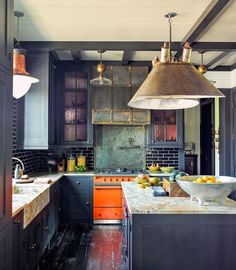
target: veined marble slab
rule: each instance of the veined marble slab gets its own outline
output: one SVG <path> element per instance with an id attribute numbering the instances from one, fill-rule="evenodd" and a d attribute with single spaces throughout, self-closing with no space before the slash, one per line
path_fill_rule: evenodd
<path id="1" fill-rule="evenodd" d="M 121 182 L 124 195 L 125 196 L 128 208 L 131 214 L 236 214 L 236 201 L 226 199 L 224 205 L 220 205 L 215 203 L 209 203 L 203 206 L 199 206 L 198 201 L 191 201 L 190 198 L 178 197 L 154 197 L 152 193 L 152 189 L 150 188 L 143 189 L 139 187 L 137 183 L 125 182 Z"/>

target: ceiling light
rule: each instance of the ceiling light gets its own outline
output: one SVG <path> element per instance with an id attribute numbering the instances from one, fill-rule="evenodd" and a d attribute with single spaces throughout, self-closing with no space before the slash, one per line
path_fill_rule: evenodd
<path id="1" fill-rule="evenodd" d="M 202 65 L 198 66 L 198 71 L 203 75 L 207 72 L 207 68 L 205 64 L 204 66 L 203 55 L 205 52 L 201 51 L 199 51 L 199 54 L 201 54 L 201 64 Z M 213 83 L 212 84 L 216 83 L 216 81 L 209 80 L 209 82 Z"/>
<path id="2" fill-rule="evenodd" d="M 30 88 L 32 83 L 36 83 L 40 81 L 36 78 L 32 76 L 26 71 L 25 64 L 25 59 L 26 53 L 27 51 L 20 46 L 19 37 L 19 19 L 24 16 L 24 12 L 15 11 L 13 16 L 17 17 L 17 38 L 16 36 L 17 42 L 13 51 L 13 97 L 17 99 L 18 99 L 25 95 Z"/>
<path id="3" fill-rule="evenodd" d="M 99 50 L 98 52 L 100 55 L 100 62 L 97 66 L 96 69 L 99 74 L 99 76 L 91 80 L 90 79 L 90 84 L 94 86 L 108 86 L 112 84 L 112 81 L 109 79 L 103 76 L 104 71 L 105 73 L 106 68 L 104 64 L 102 62 L 102 54 L 106 51 L 104 50 Z"/>
<path id="4" fill-rule="evenodd" d="M 190 62 L 191 50 L 192 50 L 189 44 L 185 42 L 182 55 L 182 60 L 178 63 L 171 55 L 171 24 L 172 18 L 176 16 L 176 13 L 172 12 L 165 15 L 168 19 L 170 32 L 170 39 L 169 43 L 164 43 L 164 45 L 161 49 L 161 57 L 160 61 L 157 59 L 153 61 L 153 68 L 145 80 L 131 100 L 129 101 L 128 105 L 135 108 L 146 109 L 182 109 L 194 107 L 199 104 L 199 99 L 202 98 L 224 97 L 224 95 L 207 80 Z"/>

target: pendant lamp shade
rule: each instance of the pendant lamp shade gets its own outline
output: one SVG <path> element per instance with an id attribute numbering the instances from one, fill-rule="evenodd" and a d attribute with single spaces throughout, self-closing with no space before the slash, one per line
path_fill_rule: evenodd
<path id="1" fill-rule="evenodd" d="M 16 39 L 17 41 L 15 47 L 13 51 L 13 97 L 17 99 L 18 99 L 25 95 L 30 88 L 32 83 L 36 83 L 40 81 L 36 78 L 30 75 L 26 70 L 26 63 L 25 59 L 26 53 L 27 51 L 20 46 L 19 35 L 20 30 L 19 27 L 19 22 L 21 17 L 24 17 L 24 13 L 20 11 L 14 11 L 14 15 L 17 19 L 17 23 L 16 34 L 17 32 Z"/>
<path id="2" fill-rule="evenodd" d="M 207 80 L 192 64 L 179 62 L 171 63 L 165 63 L 157 62 L 150 73 L 128 104 L 129 106 L 137 108 L 148 109 L 181 109 L 193 107 L 199 104 L 198 98 L 224 97 L 224 95 Z"/>
<path id="3" fill-rule="evenodd" d="M 26 50 L 22 48 L 18 48 L 13 50 L 13 97 L 17 99 L 18 99 L 25 95 L 30 88 L 32 83 L 36 83 L 40 81 L 39 80 L 28 73 L 25 68 L 25 60 Z"/>
<path id="4" fill-rule="evenodd" d="M 98 73 L 99 74 L 98 77 L 95 78 L 90 80 L 90 84 L 94 86 L 108 86 L 112 85 L 112 81 L 109 79 L 105 77 L 104 77 L 103 73 L 105 72 L 106 68 L 104 64 L 102 62 L 102 54 L 106 51 L 104 50 L 98 50 L 98 52 L 100 55 L 100 63 L 97 65 L 96 70 Z"/>
<path id="5" fill-rule="evenodd" d="M 170 31 L 170 40 L 168 44 L 166 41 L 161 49 L 161 55 L 160 62 L 158 58 L 153 60 L 153 68 L 136 93 L 129 102 L 128 105 L 135 108 L 146 109 L 166 110 L 171 109 L 187 109 L 198 105 L 201 98 L 207 98 L 224 97 L 224 95 L 213 85 L 190 63 L 192 49 L 187 41 L 184 45 L 182 54 L 182 58 L 180 62 L 176 61 L 172 56 L 171 51 L 172 30 L 171 26 L 172 18 L 178 15 L 174 12 L 170 12 L 164 16 L 168 18 Z"/>

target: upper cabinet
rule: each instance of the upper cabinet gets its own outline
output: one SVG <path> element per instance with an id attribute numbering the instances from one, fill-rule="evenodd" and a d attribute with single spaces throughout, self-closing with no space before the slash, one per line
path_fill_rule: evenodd
<path id="1" fill-rule="evenodd" d="M 39 83 L 32 84 L 30 89 L 27 93 L 24 98 L 19 99 L 17 106 L 17 146 L 21 149 L 47 149 L 56 144 L 56 122 L 57 120 L 55 112 L 56 108 L 55 92 L 56 62 L 49 52 L 28 52 L 27 57 L 27 68 L 31 74 L 39 79 Z"/>
<path id="2" fill-rule="evenodd" d="M 89 69 L 86 64 L 81 65 L 70 63 L 70 65 L 65 65 L 67 64 L 60 65 L 58 75 L 58 115 L 60 120 L 58 124 L 59 145 L 69 146 L 76 145 L 74 146 L 83 145 L 92 145 L 93 141 L 92 139 L 93 137 L 91 121 L 90 91 L 88 83 L 89 73 Z"/>
<path id="3" fill-rule="evenodd" d="M 1 69 L 5 69 L 11 71 L 12 69 L 12 59 L 13 39 L 12 33 L 13 21 L 13 1 L 11 0 L 2 0 L 0 3 L 0 65 Z"/>
<path id="4" fill-rule="evenodd" d="M 147 76 L 148 74 L 148 67 L 140 66 L 131 67 L 129 66 L 108 66 L 104 74 L 104 76 L 112 80 L 112 86 L 101 86 L 93 87 L 93 99 L 92 122 L 94 124 L 138 125 L 143 125 L 150 124 L 151 120 L 150 111 L 148 110 L 133 109 L 127 105 L 130 100 Z M 93 73 L 93 77 L 97 76 L 96 68 L 94 68 Z"/>
<path id="5" fill-rule="evenodd" d="M 173 146 L 174 147 L 182 147 L 183 145 L 183 110 L 152 110 L 152 123 L 149 129 L 148 130 L 148 145 L 167 147 Z"/>

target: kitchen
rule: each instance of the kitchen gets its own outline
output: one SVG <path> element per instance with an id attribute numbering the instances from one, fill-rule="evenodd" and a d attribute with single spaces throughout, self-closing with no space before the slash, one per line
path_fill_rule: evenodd
<path id="1" fill-rule="evenodd" d="M 145 3 L 134 1 L 128 4 L 121 0 L 117 2 L 88 2 L 62 1 L 58 2 L 10 1 L 1 1 L 0 74 L 2 88 L 1 99 L 1 163 L 0 189 L 1 193 L 0 216 L 0 269 L 92 269 L 155 269 L 152 262 L 161 269 L 178 269 L 181 257 L 183 269 L 195 269 L 191 262 L 182 258 L 181 252 L 170 260 L 174 264 L 162 262 L 163 252 L 170 249 L 169 243 L 179 245 L 179 238 L 189 240 L 191 235 L 200 236 L 196 246 L 189 249 L 196 253 L 203 243 L 202 236 L 207 235 L 208 250 L 224 245 L 222 260 L 212 261 L 219 250 L 214 249 L 208 259 L 200 251 L 199 264 L 211 269 L 236 269 L 231 256 L 234 238 L 234 203 L 222 208 L 193 205 L 184 207 L 189 198 L 169 198 L 170 206 L 157 211 L 165 198 L 153 197 L 151 188 L 140 189 L 133 181 L 139 175 L 148 171 L 148 166 L 155 164 L 198 175 L 222 175 L 235 177 L 235 112 L 233 103 L 236 83 L 235 65 L 234 14 L 236 7 L 235 1 L 202 1 L 197 3 L 184 1 L 178 1 L 174 4 L 169 1 L 149 1 Z M 160 106 L 153 110 L 136 108 L 127 105 L 150 73 L 154 57 L 162 58 L 160 50 L 169 39 L 169 33 L 174 39 L 169 44 L 173 55 L 181 56 L 184 43 L 188 41 L 192 49 L 191 61 L 199 70 L 208 71 L 203 75 L 224 94 L 225 98 L 200 98 L 200 104 L 192 108 L 176 110 L 160 110 Z M 28 92 L 19 99 L 14 91 L 12 96 L 12 51 L 14 46 L 14 57 L 22 60 L 22 52 L 19 48 L 19 41 L 21 47 L 27 50 L 25 69 L 35 79 Z M 12 185 L 12 178 L 18 178 L 24 166 L 25 182 L 34 179 L 34 183 Z M 160 245 L 166 243 L 156 257 L 152 252 L 145 252 L 146 248 L 155 250 L 155 244 Z M 150 177 L 169 178 L 169 173 L 151 172 Z M 172 215 L 181 201 L 183 215 Z M 185 226 L 186 235 L 179 228 L 172 231 L 170 223 L 178 224 L 178 228 Z M 156 234 L 149 235 L 147 229 L 162 231 L 161 238 Z M 163 16 L 174 10 L 178 16 L 168 17 Z M 77 246 L 65 244 L 68 236 Z M 99 248 L 103 248 L 105 260 L 99 257 Z M 214 233 L 223 225 L 226 233 Z M 146 206 L 156 213 L 151 216 L 146 212 Z M 193 222 L 201 225 L 197 235 Z M 130 228 L 132 224 L 133 234 L 120 227 Z M 213 232 L 203 228 L 210 223 Z M 136 225 L 143 229 L 143 235 L 139 234 Z M 140 201 L 140 209 L 135 208 L 136 200 Z M 171 235 L 176 233 L 176 237 L 168 238 L 167 229 Z M 100 82 L 99 74 L 103 79 L 102 86 L 95 83 Z M 164 229 L 158 222 L 166 222 Z M 189 215 L 189 210 L 200 215 Z M 104 244 L 95 243 L 96 237 Z M 132 198 L 132 190 L 138 197 Z M 135 253 L 136 245 L 141 246 Z M 60 252 L 69 256 L 60 256 Z M 192 263 L 197 259 L 193 256 Z M 115 254 L 115 260 L 110 257 Z"/>

